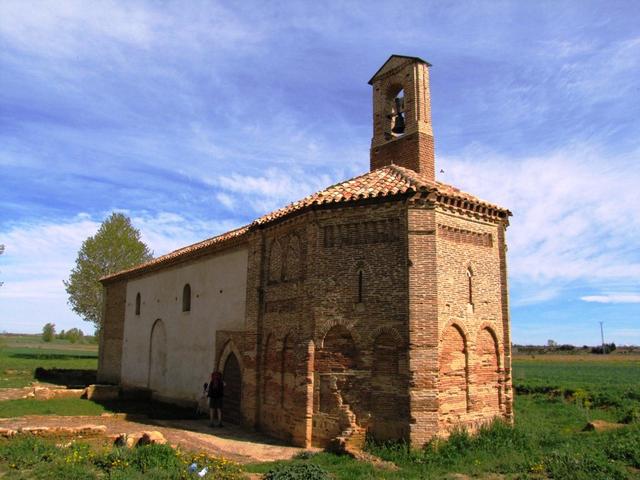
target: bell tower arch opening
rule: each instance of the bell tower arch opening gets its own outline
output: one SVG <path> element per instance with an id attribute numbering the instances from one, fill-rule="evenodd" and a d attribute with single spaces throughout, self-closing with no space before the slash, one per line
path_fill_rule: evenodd
<path id="1" fill-rule="evenodd" d="M 435 168 L 434 145 L 431 117 L 429 77 L 429 63 L 417 57 L 392 55 L 368 82 L 373 88 L 373 134 L 370 155 L 370 169 L 373 170 L 393 164 L 413 170 L 428 180 L 435 180 Z"/>
<path id="2" fill-rule="evenodd" d="M 405 118 L 405 101 L 404 88 L 400 85 L 392 85 L 388 91 L 385 111 L 387 112 L 384 118 L 386 119 L 385 132 L 384 134 L 386 139 L 390 140 L 404 135 L 406 123 Z"/>

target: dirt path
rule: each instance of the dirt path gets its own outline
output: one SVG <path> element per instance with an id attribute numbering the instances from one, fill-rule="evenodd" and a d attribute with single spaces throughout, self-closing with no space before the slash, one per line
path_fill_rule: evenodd
<path id="1" fill-rule="evenodd" d="M 261 434 L 238 426 L 227 424 L 222 428 L 209 428 L 206 420 L 153 420 L 143 416 L 137 416 L 117 414 L 104 414 L 100 416 L 69 416 L 39 415 L 0 419 L 0 428 L 17 429 L 23 427 L 75 427 L 83 425 L 103 425 L 107 427 L 107 435 L 155 430 L 160 431 L 171 445 L 178 446 L 184 450 L 203 451 L 216 456 L 221 456 L 240 463 L 259 462 L 289 459 L 304 449 L 287 446 Z"/>

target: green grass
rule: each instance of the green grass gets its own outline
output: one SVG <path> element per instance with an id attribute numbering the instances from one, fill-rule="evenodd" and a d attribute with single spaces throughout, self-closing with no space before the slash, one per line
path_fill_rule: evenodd
<path id="1" fill-rule="evenodd" d="M 209 472 L 206 477 L 222 480 L 236 480 L 242 478 L 241 469 L 236 463 L 202 454 L 185 453 L 165 445 L 149 445 L 132 449 L 112 447 L 97 448 L 81 442 L 76 442 L 64 447 L 56 446 L 54 442 L 27 436 L 21 436 L 9 441 L 0 441 L 0 476 L 4 479 L 58 479 L 73 480 L 100 479 L 123 480 L 127 479 L 166 480 L 200 478 L 188 472 L 189 465 L 196 461 L 199 470 L 207 466 Z"/>
<path id="2" fill-rule="evenodd" d="M 440 479 L 454 472 L 482 478 L 495 472 L 512 479 L 600 480 L 640 478 L 640 358 L 630 356 L 540 355 L 515 358 L 513 364 L 514 385 L 519 393 L 515 397 L 515 426 L 496 423 L 473 436 L 456 431 L 447 442 L 433 442 L 421 449 L 412 449 L 400 443 L 369 443 L 367 448 L 372 453 L 397 465 L 398 471 L 383 470 L 347 457 L 322 453 L 290 461 L 247 465 L 246 470 L 263 474 L 280 465 L 315 465 L 331 474 L 336 479 Z M 49 454 L 46 446 L 33 447 L 36 457 L 30 465 L 15 469 L 2 451 L 16 440 L 0 444 L 0 478 L 182 478 L 167 476 L 155 467 L 142 467 L 141 460 L 136 460 L 138 467 L 131 467 L 134 454 L 118 451 L 95 453 L 95 458 L 108 459 L 115 467 L 91 460 L 68 464 Z M 11 379 L 6 382 L 21 385 L 32 383 L 35 367 L 96 369 L 97 355 L 94 346 L 36 344 L 36 349 L 26 346 L 31 339 L 4 345 L 0 352 L 0 374 Z M 82 399 L 61 399 L 48 401 L 22 400 L 0 402 L 0 417 L 30 414 L 96 415 L 119 406 L 102 406 Z M 586 422 L 593 419 L 629 422 L 625 428 L 609 432 L 582 432 Z M 158 461 L 156 454 L 171 463 L 164 466 L 175 475 L 178 467 L 168 451 L 149 452 L 150 462 Z M 8 375 L 5 370 L 16 370 L 23 373 Z"/>
<path id="3" fill-rule="evenodd" d="M 607 356 L 585 355 L 576 356 L 566 355 L 541 355 L 530 357 L 516 357 L 513 362 L 513 382 L 515 386 L 530 387 L 537 387 L 550 386 L 558 388 L 577 389 L 588 389 L 594 391 L 602 391 L 609 390 L 620 393 L 630 391 L 640 394 L 640 356 L 617 356 L 612 354 Z"/>
<path id="4" fill-rule="evenodd" d="M 498 422 L 473 436 L 457 431 L 447 442 L 434 442 L 422 449 L 413 449 L 399 443 L 369 444 L 367 450 L 383 459 L 394 463 L 400 468 L 397 472 L 380 470 L 349 458 L 323 453 L 292 461 L 248 465 L 247 470 L 264 474 L 275 466 L 290 463 L 311 463 L 323 468 L 339 479 L 441 479 L 454 472 L 481 477 L 497 473 L 512 479 L 607 480 L 640 478 L 640 423 L 634 423 L 619 430 L 607 432 L 582 432 L 588 420 L 599 419 L 618 422 L 628 408 L 640 408 L 640 378 L 640 358 L 577 356 L 569 358 L 556 355 L 532 358 L 515 358 L 514 363 L 514 383 L 522 393 L 515 396 L 516 421 L 514 427 Z"/>
<path id="5" fill-rule="evenodd" d="M 17 417 L 27 415 L 62 415 L 66 416 L 85 415 L 100 415 L 108 411 L 104 406 L 86 399 L 74 398 L 66 398 L 62 399 L 39 400 L 31 399 L 21 399 L 4 401 L 0 402 L 0 418 L 6 418 Z"/>
<path id="6" fill-rule="evenodd" d="M 49 369 L 55 368 L 64 369 L 97 370 L 97 345 L 91 344 L 71 344 L 65 340 L 55 340 L 49 343 L 45 343 L 36 336 L 11 336 L 1 335 L 0 340 L 0 388 L 17 388 L 31 385 L 36 379 L 34 373 L 37 367 Z"/>
<path id="7" fill-rule="evenodd" d="M 584 411 L 593 418 L 615 421 L 624 421 L 628 416 L 640 415 L 640 357 L 636 356 L 552 355 L 541 355 L 533 357 L 516 357 L 513 363 L 513 382 L 515 390 L 521 394 L 530 393 L 538 393 L 553 397 L 561 397 L 582 406 Z"/>

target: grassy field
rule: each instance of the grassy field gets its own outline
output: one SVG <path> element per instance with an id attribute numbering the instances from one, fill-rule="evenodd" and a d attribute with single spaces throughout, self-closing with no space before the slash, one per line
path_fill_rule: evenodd
<path id="1" fill-rule="evenodd" d="M 0 388 L 12 388 L 28 386 L 35 381 L 35 369 L 39 367 L 50 369 L 55 368 L 66 369 L 97 370 L 98 348 L 96 344 L 88 344 L 80 343 L 72 344 L 65 340 L 57 340 L 47 343 L 43 342 L 39 336 L 27 335 L 22 336 L 10 335 L 0 335 Z"/>
<path id="2" fill-rule="evenodd" d="M 292 473 L 269 478 L 402 479 L 438 479 L 454 473 L 487 478 L 496 473 L 511 479 L 573 479 L 581 480 L 640 479 L 640 356 L 606 355 L 541 355 L 516 357 L 513 362 L 516 419 L 514 427 L 497 423 L 472 436 L 457 431 L 447 442 L 434 442 L 422 449 L 411 449 L 402 444 L 368 444 L 371 453 L 398 465 L 399 471 L 385 471 L 349 458 L 325 453 L 304 456 L 289 462 L 264 463 L 245 466 L 247 472 L 265 473 L 276 468 L 306 468 L 306 473 L 296 476 Z M 47 478 L 46 471 L 58 471 L 66 478 L 179 478 L 165 475 L 156 467 L 166 461 L 172 472 L 184 472 L 185 463 L 167 450 L 149 451 L 147 461 L 155 467 L 145 467 L 134 453 L 107 451 L 83 456 L 84 460 L 68 465 L 69 449 L 60 449 L 54 456 L 46 444 L 28 447 L 16 440 L 0 442 L 0 478 Z M 52 368 L 96 369 L 97 353 L 95 345 L 43 344 L 30 339 L 15 341 L 4 340 L 0 352 L 0 372 L 3 376 L 2 386 L 22 386 L 34 381 L 34 371 L 37 366 Z M 17 416 L 31 413 L 84 414 L 102 413 L 102 407 L 86 400 L 71 399 L 48 401 L 20 400 L 0 402 L 0 416 Z M 623 428 L 607 432 L 583 432 L 586 422 L 595 419 L 626 423 Z M 237 470 L 232 469 L 219 478 L 237 478 Z M 27 474 L 16 466 L 21 460 L 28 463 Z M 329 477 L 318 476 L 321 471 L 328 472 Z"/>
<path id="3" fill-rule="evenodd" d="M 338 479 L 440 479 L 454 472 L 482 478 L 498 473 L 512 479 L 544 479 L 589 480 L 640 479 L 640 356 L 584 355 L 546 355 L 516 357 L 513 362 L 514 385 L 518 392 L 515 398 L 516 424 L 512 427 L 497 423 L 472 437 L 463 432 L 456 433 L 446 442 L 435 442 L 418 451 L 399 444 L 369 444 L 368 450 L 383 459 L 394 462 L 401 470 L 394 472 L 384 472 L 351 459 L 324 453 L 293 461 L 251 465 L 249 471 L 264 473 L 276 465 L 312 463 L 331 473 Z M 623 421 L 629 423 L 624 428 L 609 432 L 584 432 L 584 427 L 589 420 Z"/>

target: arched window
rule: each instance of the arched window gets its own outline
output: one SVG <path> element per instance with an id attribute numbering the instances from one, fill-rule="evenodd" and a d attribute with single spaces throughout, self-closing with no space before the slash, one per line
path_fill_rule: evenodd
<path id="1" fill-rule="evenodd" d="M 469 267 L 466 272 L 467 278 L 467 300 L 468 304 L 473 305 L 473 273 L 470 267 Z"/>
<path id="2" fill-rule="evenodd" d="M 284 268 L 284 276 L 285 280 L 297 280 L 301 275 L 301 251 L 299 238 L 295 235 L 290 238 L 288 245 Z"/>
<path id="3" fill-rule="evenodd" d="M 191 288 L 189 284 L 185 284 L 183 288 L 182 305 L 182 311 L 185 312 L 189 312 L 191 309 Z"/>
<path id="4" fill-rule="evenodd" d="M 282 248 L 279 241 L 275 240 L 271 247 L 269 262 L 269 281 L 273 282 L 277 282 L 281 281 L 282 277 Z"/>
<path id="5" fill-rule="evenodd" d="M 362 303 L 363 301 L 363 287 L 364 287 L 363 283 L 363 279 L 364 273 L 363 275 L 363 270 L 358 270 L 358 282 L 357 299 L 357 303 Z"/>
<path id="6" fill-rule="evenodd" d="M 387 102 L 385 119 L 386 121 L 385 136 L 389 139 L 404 135 L 405 131 L 405 104 L 404 89 L 399 85 L 395 85 L 389 89 L 387 97 Z"/>
<path id="7" fill-rule="evenodd" d="M 135 305 L 135 315 L 140 315 L 141 307 L 141 296 L 139 292 L 138 292 L 136 296 Z"/>

